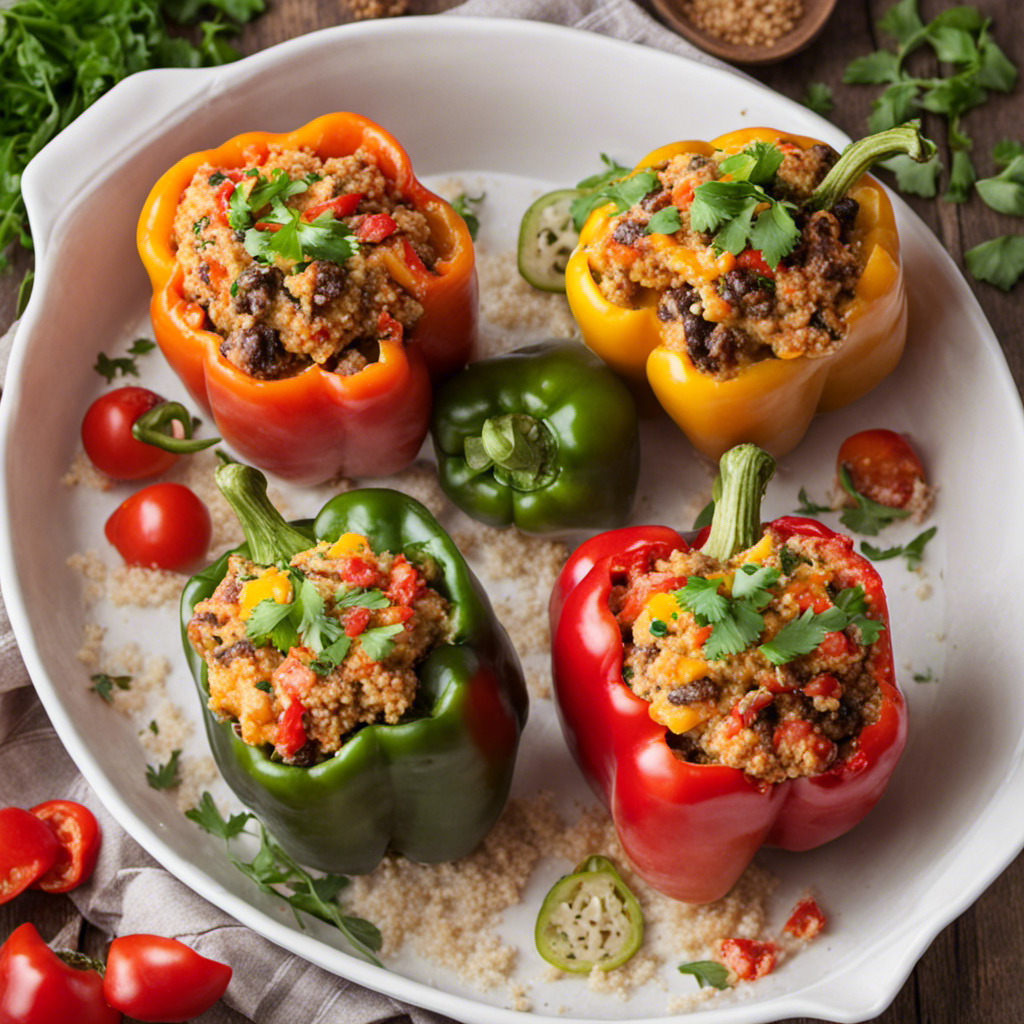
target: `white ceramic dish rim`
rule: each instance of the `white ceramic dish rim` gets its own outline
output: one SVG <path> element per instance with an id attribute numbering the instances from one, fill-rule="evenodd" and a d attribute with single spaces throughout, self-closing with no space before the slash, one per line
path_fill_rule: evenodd
<path id="1" fill-rule="evenodd" d="M 34 160 L 24 175 L 23 189 L 33 229 L 37 256 L 37 293 L 46 293 L 52 268 L 46 257 L 77 195 L 83 195 L 133 148 L 165 130 L 201 95 L 216 95 L 219 89 L 298 58 L 305 50 L 358 34 L 370 39 L 396 32 L 415 33 L 427 40 L 436 32 L 474 37 L 485 30 L 528 44 L 571 34 L 575 45 L 607 49 L 610 58 L 634 45 L 541 23 L 510 20 L 411 18 L 398 23 L 367 23 L 330 29 L 287 42 L 222 69 L 146 71 L 119 85 L 75 122 Z M 906 918 L 889 933 L 886 940 L 846 966 L 844 970 L 800 991 L 685 1015 L 687 1020 L 747 1024 L 802 1016 L 826 1017 L 839 1022 L 865 1021 L 877 1015 L 892 1001 L 916 962 L 939 931 L 967 908 L 1024 847 L 1024 820 L 1013 814 L 1014 796 L 1024 790 L 1024 736 L 1016 744 L 1014 758 L 990 802 L 960 843 L 932 911 Z M 0 506 L 0 576 L 14 633 L 41 700 L 65 746 L 97 794 L 130 834 L 183 882 L 251 928 L 310 961 L 371 988 L 457 1018 L 466 1013 L 487 1024 L 516 1020 L 584 1024 L 581 1018 L 520 1013 L 450 994 L 373 966 L 290 929 L 218 884 L 173 850 L 125 802 L 92 755 L 89 744 L 65 710 L 44 669 L 17 578 L 10 527 L 10 480 L 4 467 L 4 499 Z M 995 356 L 1002 373 L 999 383 L 1013 395 L 1020 430 L 1024 430 L 1024 418 L 1014 385 L 997 342 L 969 288 L 961 281 L 961 298 L 979 326 L 980 342 Z M 40 311 L 31 304 L 15 338 L 8 378 L 16 382 L 29 353 L 25 342 Z M 0 408 L 0 451 L 6 460 L 18 397 L 16 389 L 9 389 Z M 138 126 L 109 149 L 90 145 L 106 126 Z M 853 986 L 853 974 L 869 968 L 885 981 L 870 991 Z M 1002 839 L 996 858 L 983 833 L 996 823 Z M 733 81 L 733 73 L 699 64 L 701 75 Z M 685 59 L 648 49 L 644 60 L 674 62 Z M 974 853 L 984 854 L 985 871 L 973 871 Z M 836 138 L 836 128 L 822 120 L 822 136 Z M 928 230 L 904 208 L 916 230 Z M 641 1022 L 651 1024 L 668 1019 L 661 1015 Z"/>

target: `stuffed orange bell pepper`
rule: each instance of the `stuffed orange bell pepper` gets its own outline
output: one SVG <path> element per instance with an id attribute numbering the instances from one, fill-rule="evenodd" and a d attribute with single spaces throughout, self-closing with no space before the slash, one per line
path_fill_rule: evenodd
<path id="1" fill-rule="evenodd" d="M 864 173 L 874 162 L 902 153 L 923 161 L 935 150 L 912 122 L 849 145 L 841 156 L 816 140 L 767 128 L 743 128 L 710 141 L 681 141 L 650 152 L 629 176 L 604 189 L 608 201 L 591 212 L 566 271 L 566 292 L 586 345 L 634 384 L 648 382 L 656 397 L 698 450 L 715 459 L 739 442 L 752 442 L 779 456 L 799 443 L 815 413 L 838 408 L 867 393 L 895 368 L 905 345 L 907 319 L 905 289 L 892 207 L 881 185 Z"/>
<path id="2" fill-rule="evenodd" d="M 399 471 L 414 458 L 428 429 L 432 380 L 447 376 L 465 364 L 475 339 L 477 319 L 477 286 L 472 245 L 466 224 L 449 205 L 418 183 L 405 151 L 387 131 L 357 114 L 334 112 L 287 134 L 247 133 L 182 159 L 161 177 L 147 199 L 138 224 L 138 248 L 154 289 L 151 311 L 156 340 L 195 400 L 214 416 L 220 434 L 246 460 L 296 483 L 313 484 L 337 474 L 380 476 Z"/>

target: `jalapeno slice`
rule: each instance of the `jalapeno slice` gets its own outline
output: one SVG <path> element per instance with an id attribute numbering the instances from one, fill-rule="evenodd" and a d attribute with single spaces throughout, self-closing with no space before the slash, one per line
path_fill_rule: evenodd
<path id="1" fill-rule="evenodd" d="M 536 924 L 535 941 L 539 953 L 547 962 L 564 971 L 582 973 L 589 972 L 595 967 L 608 970 L 621 966 L 635 954 L 641 945 L 644 930 L 643 915 L 639 904 L 611 861 L 603 856 L 593 854 L 580 863 L 573 872 L 557 881 L 543 901 Z"/>
<path id="2" fill-rule="evenodd" d="M 572 202 L 587 194 L 586 190 L 576 189 L 555 190 L 542 196 L 527 209 L 521 223 L 518 247 L 518 265 L 520 273 L 533 287 L 546 291 L 565 293 L 565 269 L 569 259 L 578 242 L 579 234 L 574 225 L 571 213 Z"/>

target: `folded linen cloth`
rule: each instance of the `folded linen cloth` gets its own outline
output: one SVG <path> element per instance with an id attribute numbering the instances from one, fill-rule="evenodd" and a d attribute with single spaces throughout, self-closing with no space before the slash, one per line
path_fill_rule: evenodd
<path id="1" fill-rule="evenodd" d="M 87 804 L 100 821 L 104 839 L 93 880 L 69 894 L 83 918 L 108 934 L 152 933 L 179 938 L 203 955 L 232 965 L 234 976 L 222 1003 L 196 1020 L 205 1024 L 296 1024 L 405 1024 L 455 1024 L 448 1017 L 410 1006 L 337 977 L 280 948 L 241 925 L 196 894 L 164 869 L 124 832 L 95 796 L 62 746 L 35 694 L 14 642 L 6 611 L 0 602 L 0 806 L 15 804 L 26 807 L 58 795 Z M 470 0 L 443 16 L 519 17 L 576 27 L 692 57 L 710 65 L 723 66 L 663 27 L 630 0 Z M 14 328 L 0 340 L 0 376 L 5 372 Z M 59 937 L 66 944 L 78 931 L 67 927 Z"/>

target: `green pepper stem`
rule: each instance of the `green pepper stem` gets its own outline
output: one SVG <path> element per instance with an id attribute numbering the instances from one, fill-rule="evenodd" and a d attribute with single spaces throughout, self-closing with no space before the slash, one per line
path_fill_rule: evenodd
<path id="1" fill-rule="evenodd" d="M 541 421 L 527 414 L 511 413 L 489 418 L 484 422 L 481 436 L 466 438 L 464 445 L 466 462 L 470 469 L 481 472 L 493 467 L 506 472 L 513 487 L 525 490 L 534 486 L 547 466 L 552 453 L 552 443 L 549 432 Z"/>
<path id="2" fill-rule="evenodd" d="M 245 534 L 253 561 L 259 564 L 268 565 L 280 561 L 288 561 L 294 555 L 311 547 L 310 539 L 286 522 L 267 497 L 267 482 L 265 476 L 253 467 L 238 463 L 219 466 L 215 474 L 216 483 L 236 514 Z"/>
<path id="3" fill-rule="evenodd" d="M 220 443 L 221 439 L 217 437 L 200 440 L 192 440 L 192 419 L 186 408 L 179 402 L 163 402 L 146 412 L 133 423 L 131 430 L 132 436 L 140 442 L 177 454 L 190 454 Z M 183 429 L 184 437 L 178 438 L 168 432 L 174 422 L 178 422 Z"/>
<path id="4" fill-rule="evenodd" d="M 726 561 L 738 552 L 750 547 L 760 538 L 760 507 L 768 483 L 775 471 L 775 460 L 766 452 L 750 443 L 734 447 L 723 455 L 719 465 L 721 485 L 720 497 L 716 500 L 710 533 L 701 550 L 705 554 L 720 561 Z"/>
<path id="5" fill-rule="evenodd" d="M 900 155 L 905 155 L 920 163 L 926 162 L 935 154 L 936 148 L 933 142 L 920 134 L 920 119 L 914 119 L 903 124 L 874 134 L 849 144 L 844 150 L 835 164 L 804 205 L 809 210 L 830 209 L 855 183 L 866 172 L 876 163 Z"/>

